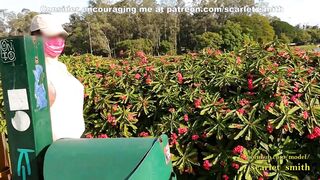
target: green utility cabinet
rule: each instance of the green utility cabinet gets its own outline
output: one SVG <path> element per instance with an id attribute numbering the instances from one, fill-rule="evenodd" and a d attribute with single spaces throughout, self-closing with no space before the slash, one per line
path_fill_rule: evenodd
<path id="1" fill-rule="evenodd" d="M 4 105 L 8 134 L 12 176 L 12 180 L 123 180 L 163 180 L 176 179 L 175 174 L 173 173 L 167 136 L 163 135 L 157 138 L 118 138 L 96 139 L 62 139 L 52 142 L 52 136 L 51 125 L 45 62 L 42 39 L 35 36 L 22 36 L 20 37 L 14 37 L 0 38 L 0 60 L 1 80 L 3 92 Z"/>
<path id="2" fill-rule="evenodd" d="M 0 65 L 2 86 L 4 102 L 4 107 L 8 134 L 10 157 L 12 168 L 12 174 L 13 180 L 38 180 L 42 173 L 42 168 L 43 157 L 45 150 L 52 142 L 51 124 L 47 91 L 47 86 L 43 48 L 42 40 L 36 37 L 27 36 L 23 37 L 9 37 L 0 39 Z"/>
<path id="3" fill-rule="evenodd" d="M 164 180 L 175 179 L 170 158 L 170 153 L 168 143 L 168 139 L 166 135 L 162 135 L 160 138 L 119 138 L 97 139 L 62 139 L 55 142 L 50 146 L 45 156 L 44 169 L 44 174 L 45 180 L 123 180 L 127 179 L 134 180 Z"/>

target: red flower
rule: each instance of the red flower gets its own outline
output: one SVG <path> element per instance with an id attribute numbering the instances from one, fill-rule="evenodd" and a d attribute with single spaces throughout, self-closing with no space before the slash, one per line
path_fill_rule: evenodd
<path id="1" fill-rule="evenodd" d="M 291 122 L 290 125 L 291 128 L 294 129 L 296 128 L 296 124 L 293 122 Z"/>
<path id="2" fill-rule="evenodd" d="M 215 53 L 216 56 L 221 55 L 223 53 L 219 50 L 216 50 Z"/>
<path id="3" fill-rule="evenodd" d="M 221 104 L 224 103 L 224 98 L 221 98 L 217 101 Z"/>
<path id="4" fill-rule="evenodd" d="M 233 161 L 232 166 L 233 168 L 237 170 L 239 169 L 240 165 L 234 162 Z"/>
<path id="5" fill-rule="evenodd" d="M 149 77 L 146 79 L 146 84 L 150 85 L 152 81 Z"/>
<path id="6" fill-rule="evenodd" d="M 85 137 L 88 138 L 93 138 L 93 136 L 90 132 L 89 134 L 86 134 Z"/>
<path id="7" fill-rule="evenodd" d="M 260 74 L 265 75 L 266 71 L 264 68 L 260 68 L 259 70 Z"/>
<path id="8" fill-rule="evenodd" d="M 142 65 L 149 63 L 148 62 L 147 57 L 142 57 L 140 58 L 141 60 L 139 64 Z"/>
<path id="9" fill-rule="evenodd" d="M 314 133 L 318 136 L 320 136 L 320 127 L 316 127 L 313 129 L 313 133 Z"/>
<path id="10" fill-rule="evenodd" d="M 244 147 L 240 145 L 236 145 L 238 146 L 234 147 L 233 152 L 232 150 L 233 154 L 242 154 L 243 150 L 244 152 Z"/>
<path id="11" fill-rule="evenodd" d="M 264 177 L 268 177 L 269 176 L 269 172 L 267 171 L 263 171 L 263 175 Z"/>
<path id="12" fill-rule="evenodd" d="M 312 132 L 311 134 L 307 135 L 307 138 L 312 140 L 317 138 L 320 137 L 320 127 L 315 127 Z"/>
<path id="13" fill-rule="evenodd" d="M 201 108 L 201 99 L 196 99 L 195 98 L 194 103 L 195 108 Z"/>
<path id="14" fill-rule="evenodd" d="M 314 69 L 313 67 L 310 67 L 307 72 L 309 73 L 307 74 L 309 74 L 313 73 Z"/>
<path id="15" fill-rule="evenodd" d="M 247 80 L 248 84 L 248 88 L 251 92 L 254 88 L 253 83 L 253 79 L 252 78 L 248 78 Z"/>
<path id="16" fill-rule="evenodd" d="M 274 107 L 275 105 L 275 103 L 273 102 L 269 102 L 270 107 Z"/>
<path id="17" fill-rule="evenodd" d="M 268 47 L 267 50 L 269 52 L 271 52 L 275 50 L 273 47 Z"/>
<path id="18" fill-rule="evenodd" d="M 109 113 L 108 113 L 107 117 L 107 121 L 114 126 L 115 126 L 117 122 L 115 117 L 113 116 Z"/>
<path id="19" fill-rule="evenodd" d="M 144 58 L 146 57 L 145 53 L 142 51 L 137 51 L 136 54 L 137 57 Z"/>
<path id="20" fill-rule="evenodd" d="M 139 133 L 140 138 L 141 137 L 145 137 L 149 136 L 149 133 L 147 132 L 143 132 Z"/>
<path id="21" fill-rule="evenodd" d="M 200 136 L 203 138 L 207 138 L 207 133 L 205 132 Z"/>
<path id="22" fill-rule="evenodd" d="M 189 174 L 193 173 L 193 172 L 192 168 L 186 168 L 184 171 L 184 172 Z"/>
<path id="23" fill-rule="evenodd" d="M 142 76 L 138 73 L 134 76 L 136 77 L 134 78 L 139 80 L 141 77 Z"/>
<path id="24" fill-rule="evenodd" d="M 126 97 L 128 96 L 124 95 L 119 98 L 124 101 L 128 98 Z"/>
<path id="25" fill-rule="evenodd" d="M 110 70 L 111 68 L 112 70 L 116 68 L 116 66 L 117 65 L 113 64 L 108 65 L 110 66 Z"/>
<path id="26" fill-rule="evenodd" d="M 131 121 L 135 120 L 136 119 L 135 116 L 137 116 L 133 113 L 129 113 L 127 117 L 128 120 Z"/>
<path id="27" fill-rule="evenodd" d="M 289 128 L 287 124 L 286 123 L 283 127 L 283 129 L 286 133 L 289 129 Z"/>
<path id="28" fill-rule="evenodd" d="M 299 103 L 299 99 L 297 99 L 303 95 L 301 94 L 297 94 L 291 97 L 291 101 L 298 105 Z"/>
<path id="29" fill-rule="evenodd" d="M 108 138 L 107 134 L 101 134 L 97 137 L 100 138 Z"/>
<path id="30" fill-rule="evenodd" d="M 229 176 L 228 176 L 225 174 L 222 176 L 223 180 L 229 180 Z"/>
<path id="31" fill-rule="evenodd" d="M 192 135 L 192 140 L 197 141 L 199 139 L 199 135 L 195 134 L 196 135 Z"/>
<path id="32" fill-rule="evenodd" d="M 122 76 L 122 72 L 121 71 L 117 71 L 116 74 L 116 76 L 121 77 Z"/>
<path id="33" fill-rule="evenodd" d="M 113 111 L 117 111 L 118 107 L 118 104 L 114 104 L 113 106 L 112 104 L 112 109 Z"/>
<path id="34" fill-rule="evenodd" d="M 308 119 L 309 115 L 307 111 L 304 111 L 303 113 L 303 117 L 306 121 Z"/>
<path id="35" fill-rule="evenodd" d="M 308 139 L 313 140 L 314 139 L 318 137 L 314 134 L 308 134 L 307 137 Z"/>
<path id="36" fill-rule="evenodd" d="M 174 145 L 178 143 L 177 140 L 178 137 L 176 133 L 172 133 L 170 139 L 171 140 L 170 145 Z"/>
<path id="37" fill-rule="evenodd" d="M 185 114 L 183 118 L 184 118 L 184 121 L 188 122 L 189 120 L 188 114 Z"/>
<path id="38" fill-rule="evenodd" d="M 278 55 L 284 58 L 288 58 L 291 56 L 287 53 L 289 52 L 282 51 L 278 53 Z"/>
<path id="39" fill-rule="evenodd" d="M 251 102 L 246 99 L 241 99 L 239 103 L 241 106 L 244 106 L 250 103 Z"/>
<path id="40" fill-rule="evenodd" d="M 147 72 L 153 71 L 153 66 L 146 66 L 145 68 Z"/>
<path id="41" fill-rule="evenodd" d="M 172 113 L 176 112 L 175 111 L 175 108 L 169 108 L 169 110 L 168 111 Z"/>
<path id="42" fill-rule="evenodd" d="M 284 95 L 283 97 L 282 95 L 282 101 L 286 107 L 287 106 L 289 105 L 288 97 Z"/>
<path id="43" fill-rule="evenodd" d="M 183 78 L 182 74 L 178 72 L 177 75 L 178 82 L 179 84 L 183 84 Z"/>
<path id="44" fill-rule="evenodd" d="M 236 62 L 239 66 L 241 63 L 241 58 L 238 56 L 236 59 Z"/>
<path id="45" fill-rule="evenodd" d="M 258 179 L 259 180 L 264 180 L 264 178 L 260 176 Z"/>
<path id="46" fill-rule="evenodd" d="M 267 129 L 268 133 L 271 134 L 272 133 L 274 129 L 272 125 L 269 123 L 268 122 Z"/>
<path id="47" fill-rule="evenodd" d="M 247 160 L 247 156 L 245 154 L 241 154 L 240 156 L 243 160 Z"/>
<path id="48" fill-rule="evenodd" d="M 275 103 L 273 102 L 269 102 L 265 107 L 265 108 L 267 111 L 271 108 L 269 107 L 274 107 Z"/>
<path id="49" fill-rule="evenodd" d="M 181 135 L 187 133 L 188 129 L 187 127 L 181 127 L 183 128 L 178 128 L 178 133 Z"/>
<path id="50" fill-rule="evenodd" d="M 203 168 L 208 171 L 211 169 L 212 165 L 208 160 L 205 160 L 203 163 Z"/>
<path id="51" fill-rule="evenodd" d="M 241 108 L 237 110 L 238 113 L 242 115 L 246 112 L 245 111 L 243 108 Z"/>
<path id="52" fill-rule="evenodd" d="M 95 75 L 95 76 L 100 79 L 101 77 L 102 79 L 103 75 L 98 73 Z"/>

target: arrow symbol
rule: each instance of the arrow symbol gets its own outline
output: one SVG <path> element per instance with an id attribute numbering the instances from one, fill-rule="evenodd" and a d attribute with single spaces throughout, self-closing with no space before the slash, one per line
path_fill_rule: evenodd
<path id="1" fill-rule="evenodd" d="M 34 151 L 35 150 L 27 149 L 18 149 L 16 150 L 20 153 L 19 155 L 17 169 L 18 176 L 21 176 L 22 174 L 22 180 L 26 180 L 26 176 L 28 175 L 29 177 L 31 174 L 31 168 L 29 156 L 28 152 L 29 153 L 33 153 Z M 22 160 L 25 159 L 26 168 L 25 165 L 22 165 Z M 27 173 L 26 171 L 27 169 Z"/>

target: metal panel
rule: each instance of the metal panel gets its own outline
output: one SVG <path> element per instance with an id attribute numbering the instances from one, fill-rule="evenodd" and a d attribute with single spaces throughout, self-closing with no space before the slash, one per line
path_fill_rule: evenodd
<path id="1" fill-rule="evenodd" d="M 47 146 L 51 144 L 52 140 L 51 124 L 50 120 L 49 105 L 47 93 L 47 84 L 45 70 L 45 65 L 42 40 L 31 36 L 23 37 L 12 37 L 0 39 L 0 62 L 1 76 L 4 100 L 4 106 L 5 110 L 10 148 L 10 155 L 12 166 L 13 180 L 34 180 L 41 179 L 41 159 Z"/>
<path id="2" fill-rule="evenodd" d="M 167 164 L 163 148 L 167 140 L 167 136 L 162 136 L 163 141 L 162 143 L 156 138 L 119 138 L 97 139 L 63 139 L 55 141 L 49 148 L 45 156 L 44 169 L 44 176 L 46 180 L 86 180 L 90 179 L 95 180 L 116 180 L 133 179 L 137 180 L 150 179 L 159 179 L 168 180 L 172 171 L 172 165 L 170 159 Z"/>

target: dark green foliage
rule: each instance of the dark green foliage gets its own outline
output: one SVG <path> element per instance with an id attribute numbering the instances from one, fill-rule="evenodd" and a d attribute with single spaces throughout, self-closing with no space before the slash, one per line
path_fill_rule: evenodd
<path id="1" fill-rule="evenodd" d="M 273 40 L 275 34 L 273 28 L 270 24 L 268 18 L 261 15 L 255 14 L 254 14 L 250 16 L 248 15 L 242 15 L 231 17 L 230 20 L 239 23 L 242 28 L 243 32 L 250 35 L 254 38 L 254 40 L 261 43 L 265 43 Z"/>
<path id="2" fill-rule="evenodd" d="M 144 55 L 141 51 L 134 56 L 122 59 L 109 59 L 87 55 L 72 57 L 65 56 L 60 59 L 66 63 L 69 69 L 85 86 L 85 99 L 84 110 L 88 137 L 113 137 L 156 136 L 165 133 L 170 136 L 171 150 L 175 168 L 177 174 L 182 174 L 188 178 L 203 179 L 220 179 L 227 176 L 231 179 L 257 179 L 261 177 L 279 180 L 286 179 L 304 179 L 308 175 L 312 179 L 318 178 L 319 166 L 313 164 L 320 161 L 319 147 L 320 127 L 320 105 L 319 68 L 320 54 L 313 52 L 306 52 L 298 49 L 292 50 L 286 46 L 277 42 L 263 46 L 247 43 L 233 52 L 223 53 L 208 49 L 199 54 L 193 53 L 178 57 L 167 56 L 158 58 Z M 290 171 L 285 168 L 305 162 L 311 167 L 311 171 Z M 309 155 L 308 160 L 296 160 L 287 158 L 291 155 L 298 156 Z M 262 171 L 267 165 L 279 166 L 280 170 Z M 268 159 L 260 159 L 268 156 L 272 157 Z M 244 39 L 248 43 L 248 36 Z"/>
<path id="3" fill-rule="evenodd" d="M 161 41 L 159 49 L 159 53 L 162 55 L 174 55 L 175 53 L 174 44 L 168 41 Z"/>
<path id="4" fill-rule="evenodd" d="M 197 44 L 197 49 L 199 50 L 203 49 L 207 47 L 214 49 L 220 49 L 222 44 L 224 43 L 224 42 L 220 34 L 212 32 L 206 32 L 201 35 L 196 36 Z"/>
<path id="5" fill-rule="evenodd" d="M 128 40 L 122 41 L 117 43 L 116 48 L 117 52 L 124 51 L 124 53 L 128 55 L 132 55 L 136 53 L 136 52 L 141 50 L 149 54 L 153 52 L 153 44 L 151 40 L 147 39 L 144 39 L 140 38 L 142 39 Z"/>
<path id="6" fill-rule="evenodd" d="M 243 41 L 243 37 L 244 37 L 242 33 L 242 29 L 240 25 L 240 24 L 229 21 L 228 20 L 224 26 L 223 25 L 221 32 L 220 30 L 220 34 L 222 37 L 223 41 L 222 48 L 228 50 L 232 50 L 241 46 Z"/>

